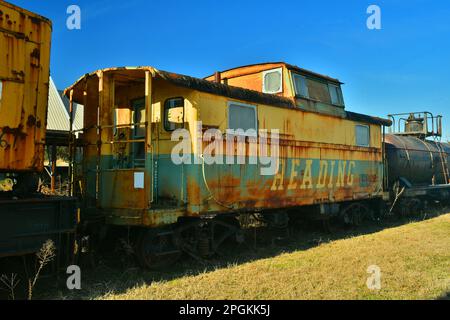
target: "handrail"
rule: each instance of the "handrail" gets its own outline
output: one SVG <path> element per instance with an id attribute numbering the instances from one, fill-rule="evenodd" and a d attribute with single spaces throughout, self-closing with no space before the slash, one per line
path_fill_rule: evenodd
<path id="1" fill-rule="evenodd" d="M 440 115 L 434 116 L 431 112 L 425 111 L 419 112 L 413 112 L 405 113 L 389 114 L 388 117 L 392 122 L 393 124 L 389 129 L 389 133 L 393 134 L 408 135 L 413 135 L 418 136 L 423 138 L 430 137 L 442 137 L 442 116 Z M 410 132 L 406 130 L 406 126 L 408 122 L 415 119 L 420 121 L 423 123 L 423 127 L 421 131 L 412 131 Z"/>

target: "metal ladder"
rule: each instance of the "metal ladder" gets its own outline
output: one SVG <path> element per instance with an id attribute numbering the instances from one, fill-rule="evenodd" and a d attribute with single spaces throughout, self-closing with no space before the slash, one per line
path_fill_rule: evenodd
<path id="1" fill-rule="evenodd" d="M 444 176 L 444 178 L 446 182 L 446 184 L 450 184 L 449 175 L 449 171 L 447 158 L 448 156 L 447 155 L 442 148 L 442 146 L 440 143 L 440 141 L 437 141 L 436 138 L 434 140 L 435 144 L 439 151 L 440 158 Z"/>

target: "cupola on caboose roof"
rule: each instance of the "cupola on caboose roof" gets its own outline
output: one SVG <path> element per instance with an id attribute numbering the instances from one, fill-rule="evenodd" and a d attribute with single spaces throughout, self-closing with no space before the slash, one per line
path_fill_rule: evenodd
<path id="1" fill-rule="evenodd" d="M 333 82 L 343 84 L 338 79 L 309 70 L 284 62 L 264 62 L 262 63 L 250 64 L 237 67 L 221 71 L 220 72 L 223 78 L 229 78 L 247 74 L 255 73 L 260 71 L 274 68 L 278 67 L 283 66 L 290 70 L 294 70 L 302 73 L 321 78 L 326 79 Z M 211 80 L 214 78 L 214 74 L 205 77 L 206 80 Z"/>
<path id="2" fill-rule="evenodd" d="M 341 88 L 342 82 L 335 78 L 317 73 L 294 65 L 283 62 L 268 62 L 238 67 L 219 72 L 205 78 L 206 80 L 224 83 L 229 85 L 253 90 L 292 99 L 294 104 L 298 107 L 308 111 L 317 112 L 338 116 L 345 117 L 345 106 Z"/>

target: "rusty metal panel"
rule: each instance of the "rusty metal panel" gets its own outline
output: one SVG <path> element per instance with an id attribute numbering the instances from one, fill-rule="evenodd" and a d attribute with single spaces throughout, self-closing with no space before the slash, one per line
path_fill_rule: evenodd
<path id="1" fill-rule="evenodd" d="M 0 171 L 38 171 L 43 169 L 43 159 L 46 124 L 48 91 L 49 83 L 49 69 L 51 34 L 51 22 L 47 19 L 5 2 L 0 2 L 0 9 L 0 142 Z"/>
<path id="2" fill-rule="evenodd" d="M 60 250 L 64 250 L 61 240 L 75 233 L 77 224 L 77 218 L 76 199 L 68 197 L 57 197 L 51 196 L 32 199 L 32 198 L 16 200 L 0 200 L 0 214 L 1 218 L 0 231 L 0 257 L 4 257 L 27 254 L 37 252 L 46 240 L 52 239 L 56 245 Z"/>
<path id="3" fill-rule="evenodd" d="M 99 206 L 104 209 L 113 208 L 143 209 L 147 208 L 144 184 L 145 176 L 145 171 L 125 170 L 109 170 L 107 171 L 102 171 L 101 178 L 101 188 L 99 196 L 100 201 Z"/>

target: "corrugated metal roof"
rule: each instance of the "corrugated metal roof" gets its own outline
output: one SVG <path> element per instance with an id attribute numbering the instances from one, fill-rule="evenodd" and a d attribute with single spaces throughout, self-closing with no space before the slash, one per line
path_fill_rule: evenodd
<path id="1" fill-rule="evenodd" d="M 69 123 L 69 114 L 64 102 L 52 78 L 50 78 L 49 94 L 48 103 L 47 126 L 47 130 L 62 131 L 69 131 L 70 128 Z M 83 126 L 83 105 L 74 105 L 74 115 L 73 130 L 80 130 Z"/>
<path id="2" fill-rule="evenodd" d="M 79 104 L 74 103 L 74 117 L 73 124 L 74 130 L 78 130 L 83 129 L 84 125 L 84 106 Z"/>
<path id="3" fill-rule="evenodd" d="M 83 128 L 84 110 L 84 106 L 80 104 L 74 102 L 73 105 L 74 112 L 73 125 L 74 130 L 79 130 Z M 66 110 L 69 115 L 70 109 L 70 102 L 68 98 L 64 95 L 64 91 L 62 90 L 58 90 L 58 92 L 61 98 Z"/>
<path id="4" fill-rule="evenodd" d="M 69 116 L 60 97 L 60 96 L 52 78 L 50 78 L 49 94 L 48 103 L 47 126 L 47 130 L 64 131 L 69 131 Z"/>

